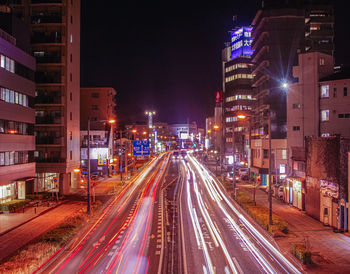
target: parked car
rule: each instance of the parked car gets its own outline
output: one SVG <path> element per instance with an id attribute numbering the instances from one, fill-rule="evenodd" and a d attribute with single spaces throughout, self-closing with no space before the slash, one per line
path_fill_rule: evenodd
<path id="1" fill-rule="evenodd" d="M 241 180 L 249 180 L 249 172 L 248 168 L 244 167 L 238 169 L 238 174 Z"/>

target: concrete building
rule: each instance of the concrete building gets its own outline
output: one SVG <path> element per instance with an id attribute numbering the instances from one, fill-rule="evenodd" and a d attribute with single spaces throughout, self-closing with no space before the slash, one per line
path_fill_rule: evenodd
<path id="1" fill-rule="evenodd" d="M 109 87 L 96 87 L 92 88 L 80 88 L 80 128 L 83 130 L 87 130 L 88 119 L 90 116 L 90 129 L 94 130 L 98 130 L 105 129 L 104 123 L 109 120 L 116 120 L 116 92 L 113 88 Z"/>
<path id="2" fill-rule="evenodd" d="M 29 29 L 18 19 L 14 17 L 9 13 L 0 13 L 0 55 L 1 59 L 0 74 L 0 203 L 6 202 L 13 199 L 25 199 L 26 194 L 33 194 L 35 171 L 34 155 L 35 147 L 34 127 L 35 119 L 34 101 L 35 91 L 34 75 L 35 67 L 35 59 L 28 53 L 19 48 L 17 45 L 25 45 L 29 40 Z M 3 26 L 9 33 L 5 32 L 2 28 Z M 16 36 L 19 32 L 23 35 Z"/>
<path id="3" fill-rule="evenodd" d="M 348 199 L 348 153 L 350 150 L 350 138 L 334 137 L 307 137 L 305 146 L 306 148 L 306 182 L 299 185 L 301 195 L 300 195 L 302 207 L 307 213 L 325 224 L 341 230 L 346 230 L 347 216 L 346 210 Z"/>
<path id="4" fill-rule="evenodd" d="M 306 176 L 306 163 L 305 138 L 310 136 L 316 137 L 340 136 L 350 138 L 350 119 L 349 109 L 350 99 L 348 93 L 348 88 L 350 84 L 350 73 L 346 70 L 333 73 L 333 60 L 332 56 L 316 52 L 314 53 L 299 54 L 299 65 L 293 68 L 293 75 L 297 78 L 297 82 L 290 86 L 287 92 L 287 129 L 289 162 L 288 163 L 290 172 L 287 181 L 288 185 L 298 184 L 300 185 L 305 184 Z"/>
<path id="5" fill-rule="evenodd" d="M 268 153 L 269 145 L 268 138 L 264 139 L 251 139 L 251 164 L 250 169 L 251 175 L 254 179 L 256 181 L 260 182 L 262 186 L 268 186 L 269 178 L 268 179 L 269 165 L 269 157 Z M 286 177 L 287 157 L 287 139 L 271 139 L 271 166 L 272 164 L 271 170 L 272 182 L 278 182 L 282 180 Z"/>
<path id="6" fill-rule="evenodd" d="M 47 186 L 52 184 L 54 178 L 58 179 L 60 192 L 66 194 L 73 188 L 77 187 L 79 176 L 73 170 L 80 167 L 80 112 L 79 107 L 80 103 L 80 0 L 71 1 L 67 0 L 52 1 L 23 0 L 19 1 L 12 1 L 11 8 L 15 14 L 31 27 L 31 43 L 32 53 L 36 59 L 36 96 L 35 100 L 36 120 L 35 130 L 37 139 L 35 159 L 36 163 L 36 185 L 43 191 Z"/>
<path id="7" fill-rule="evenodd" d="M 98 172 L 102 175 L 109 175 L 115 167 L 114 163 L 114 159 L 116 155 L 115 144 L 115 124 L 109 124 L 108 121 L 112 120 L 116 121 L 116 91 L 110 87 L 96 87 L 92 88 L 80 88 L 80 125 L 81 133 L 81 164 L 83 171 L 83 173 L 87 171 L 87 162 L 88 156 L 87 152 L 88 138 L 87 130 L 88 122 L 90 118 L 90 157 L 91 173 Z"/>

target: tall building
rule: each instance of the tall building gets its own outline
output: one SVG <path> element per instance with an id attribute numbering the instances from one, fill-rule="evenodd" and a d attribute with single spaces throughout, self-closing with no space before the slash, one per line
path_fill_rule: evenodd
<path id="1" fill-rule="evenodd" d="M 254 65 L 253 73 L 254 77 L 253 81 L 254 95 L 256 102 L 253 108 L 254 116 L 254 121 L 252 129 L 252 133 L 256 138 L 265 139 L 269 133 L 268 122 L 270 116 L 271 134 L 272 139 L 285 139 L 287 134 L 287 119 L 286 90 L 281 86 L 285 82 L 290 84 L 297 81 L 292 74 L 292 67 L 297 65 L 298 61 L 298 53 L 311 52 L 319 51 L 328 54 L 332 55 L 334 51 L 334 34 L 333 25 L 334 21 L 333 8 L 330 1 L 307 1 L 288 0 L 286 1 L 265 0 L 261 8 L 257 13 L 252 23 L 253 29 L 252 35 L 253 41 L 252 47 L 254 51 L 252 58 Z M 281 147 L 282 151 L 287 147 Z"/>
<path id="2" fill-rule="evenodd" d="M 0 74 L 0 203 L 6 202 L 13 199 L 25 199 L 26 194 L 32 194 L 35 171 L 34 155 L 35 147 L 34 127 L 35 117 L 34 105 L 35 85 L 34 81 L 35 59 L 28 53 L 29 47 L 24 51 L 18 46 L 29 44 L 29 29 L 18 19 L 14 17 L 9 13 L 0 13 L 0 55 L 1 59 Z"/>
<path id="3" fill-rule="evenodd" d="M 243 114 L 248 117 L 251 116 L 252 105 L 254 100 L 252 88 L 251 89 L 253 75 L 252 74 L 252 66 L 251 59 L 252 51 L 250 46 L 252 42 L 251 35 L 252 28 L 247 25 L 242 27 L 238 27 L 231 31 L 231 37 L 230 46 L 223 50 L 223 99 L 223 132 L 224 138 L 226 163 L 232 163 L 234 155 L 237 162 L 248 160 L 249 154 L 249 128 L 250 118 L 241 121 L 237 116 Z"/>
<path id="4" fill-rule="evenodd" d="M 40 190 L 52 184 L 53 180 L 59 180 L 59 189 L 61 193 L 69 193 L 71 187 L 76 187 L 79 180 L 78 175 L 72 171 L 80 166 L 80 112 L 79 108 L 80 94 L 80 0 L 15 0 L 11 5 L 13 12 L 27 24 L 31 27 L 31 41 L 32 53 L 36 59 L 36 73 L 35 77 L 36 87 L 35 107 L 36 121 L 35 129 L 36 141 L 36 152 L 35 156 L 36 166 L 36 184 Z"/>

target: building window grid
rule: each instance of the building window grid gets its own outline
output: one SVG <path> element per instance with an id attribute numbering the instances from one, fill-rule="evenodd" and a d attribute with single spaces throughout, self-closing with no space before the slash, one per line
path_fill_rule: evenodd
<path id="1" fill-rule="evenodd" d="M 225 78 L 225 82 L 227 82 L 225 83 L 233 81 L 237 79 L 253 79 L 253 75 L 251 74 L 246 74 L 242 73 L 244 74 L 235 74 L 231 76 Z"/>
<path id="2" fill-rule="evenodd" d="M 13 72 L 11 73 L 15 73 L 15 61 L 12 59 L 2 54 L 1 55 L 1 67 L 8 71 Z"/>
<path id="3" fill-rule="evenodd" d="M 29 105 L 29 99 L 27 95 L 13 90 L 2 87 L 0 89 L 0 100 L 4 101 L 8 103 L 16 104 L 21 105 L 25 107 L 28 107 Z"/>
<path id="4" fill-rule="evenodd" d="M 29 163 L 29 152 L 27 151 L 8 151 L 6 152 L 0 152 L 0 166 L 7 166 L 11 165 L 24 164 Z"/>

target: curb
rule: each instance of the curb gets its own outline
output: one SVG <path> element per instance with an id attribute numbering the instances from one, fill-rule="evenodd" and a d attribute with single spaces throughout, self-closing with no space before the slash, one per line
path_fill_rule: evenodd
<path id="1" fill-rule="evenodd" d="M 17 225 L 5 231 L 0 233 L 0 237 L 12 231 L 13 230 L 18 229 L 16 228 L 20 227 L 25 224 L 41 216 L 58 207 L 62 205 L 63 204 L 67 203 L 69 201 L 64 201 L 61 203 L 56 205 L 45 210 L 33 217 L 29 219 L 24 222 Z"/>

